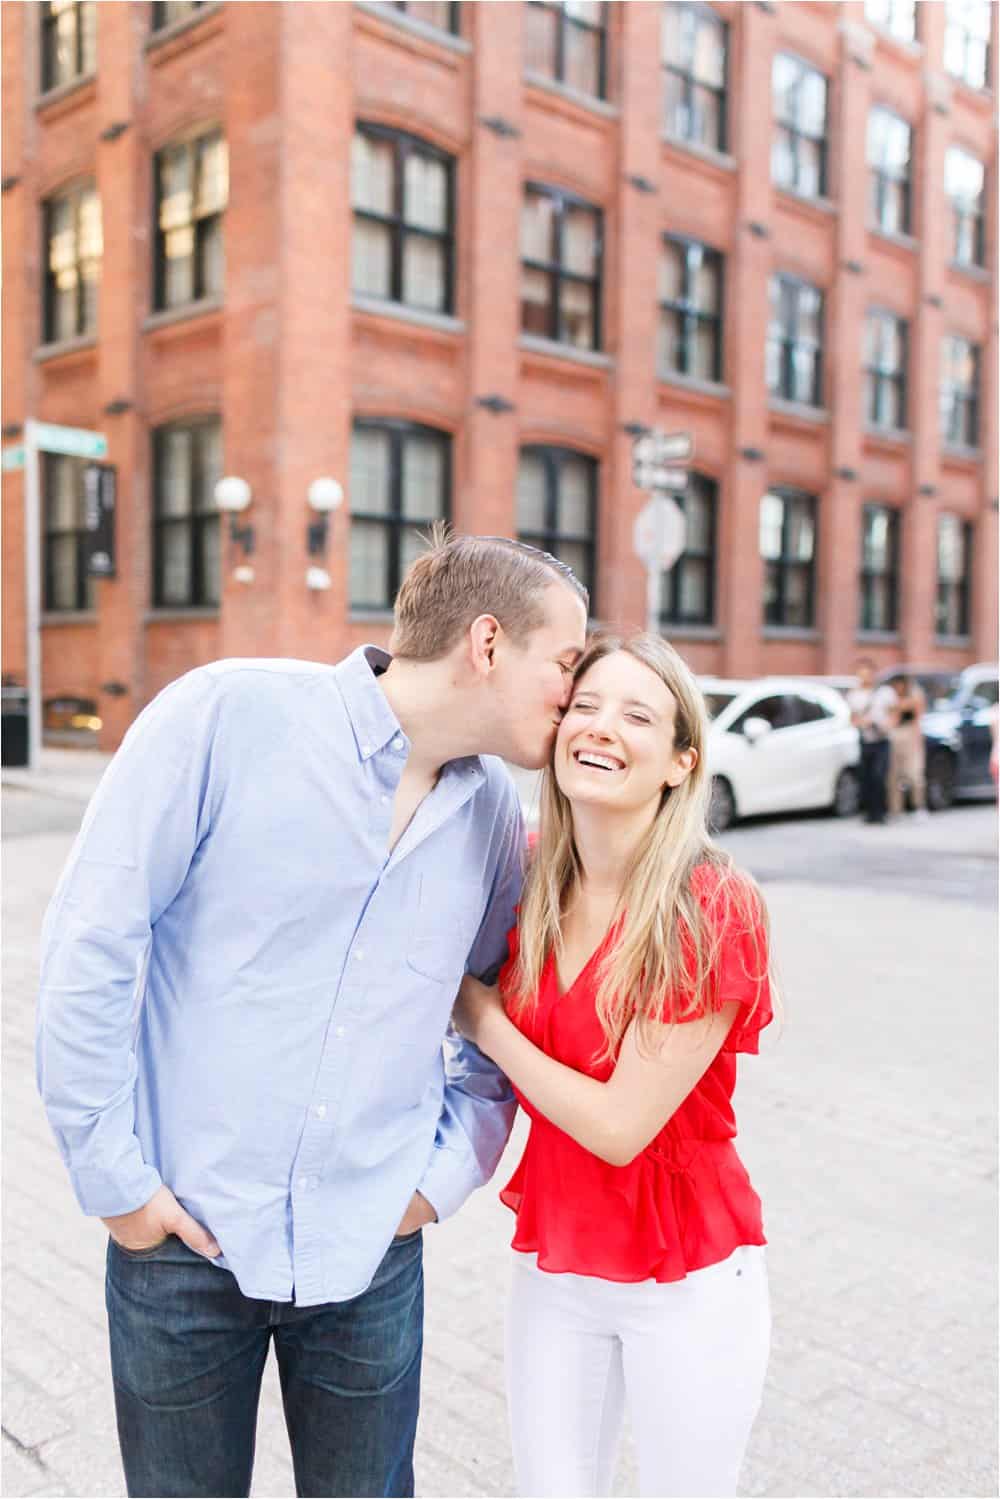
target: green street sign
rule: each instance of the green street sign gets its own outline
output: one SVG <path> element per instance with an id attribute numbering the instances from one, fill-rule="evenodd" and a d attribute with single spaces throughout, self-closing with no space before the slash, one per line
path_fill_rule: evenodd
<path id="1" fill-rule="evenodd" d="M 3 472 L 23 469 L 25 465 L 25 450 L 23 444 L 4 448 L 0 457 Z"/>
<path id="2" fill-rule="evenodd" d="M 40 422 L 31 422 L 31 428 L 35 445 L 42 451 L 92 459 L 101 459 L 106 457 L 108 449 L 107 439 L 103 434 L 91 430 L 75 428 Z"/>

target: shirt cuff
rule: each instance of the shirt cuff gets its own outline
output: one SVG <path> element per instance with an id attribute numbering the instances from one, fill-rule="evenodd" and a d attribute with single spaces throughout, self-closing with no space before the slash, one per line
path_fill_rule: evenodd
<path id="1" fill-rule="evenodd" d="M 426 1170 L 417 1188 L 435 1210 L 439 1222 L 457 1212 L 471 1193 L 480 1183 L 479 1175 L 468 1158 L 446 1146 L 435 1146 Z"/>
<path id="2" fill-rule="evenodd" d="M 162 1179 L 157 1171 L 142 1160 L 136 1150 L 136 1162 L 119 1163 L 116 1169 L 108 1170 L 70 1167 L 72 1185 L 80 1207 L 85 1214 L 104 1218 L 128 1214 L 146 1205 L 163 1184 Z"/>

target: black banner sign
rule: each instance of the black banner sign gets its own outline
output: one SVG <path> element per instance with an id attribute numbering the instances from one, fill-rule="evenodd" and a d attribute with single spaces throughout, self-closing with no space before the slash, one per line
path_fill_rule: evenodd
<path id="1" fill-rule="evenodd" d="M 91 462 L 84 468 L 84 484 L 87 572 L 91 576 L 116 577 L 115 540 L 115 515 L 117 488 L 117 469 L 112 465 Z"/>

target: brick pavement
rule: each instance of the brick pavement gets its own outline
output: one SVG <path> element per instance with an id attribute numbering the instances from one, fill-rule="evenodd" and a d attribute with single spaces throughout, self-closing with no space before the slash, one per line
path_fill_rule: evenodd
<path id="1" fill-rule="evenodd" d="M 765 1201 L 775 1333 L 768 1389 L 742 1477 L 746 1495 L 991 1495 L 996 1493 L 995 835 L 994 809 L 964 808 L 917 825 L 873 831 L 814 819 L 739 829 L 728 839 L 739 860 L 763 871 L 787 1002 L 785 1026 L 745 1068 L 738 1095 L 743 1155 Z M 70 825 L 31 835 L 30 803 L 20 802 L 5 851 L 3 1491 L 7 1496 L 124 1494 L 116 1447 L 103 1318 L 103 1229 L 79 1215 L 34 1091 L 32 1036 L 38 921 L 70 843 Z M 428 1308 L 423 1410 L 418 1445 L 418 1492 L 423 1495 L 505 1495 L 512 1489 L 503 1400 L 501 1307 L 510 1219 L 489 1188 L 476 1195 L 456 1219 L 427 1234 Z M 293 1488 L 272 1362 L 262 1402 L 254 1494 L 285 1497 Z M 926 870 L 925 893 L 891 883 L 893 859 Z M 635 1469 L 626 1442 L 616 1492 L 636 1493 Z"/>

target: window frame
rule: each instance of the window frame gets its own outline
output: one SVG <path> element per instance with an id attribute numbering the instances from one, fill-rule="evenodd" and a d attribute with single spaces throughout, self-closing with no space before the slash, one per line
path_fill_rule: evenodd
<path id="1" fill-rule="evenodd" d="M 426 21 L 420 13 L 411 9 L 410 0 L 385 0 L 385 8 L 397 11 L 406 16 L 408 20 L 418 22 L 432 30 L 439 31 L 443 34 L 457 37 L 461 35 L 460 0 L 448 0 L 449 22 L 446 28 L 439 27 L 436 23 Z"/>
<path id="2" fill-rule="evenodd" d="M 555 82 L 585 97 L 592 97 L 606 102 L 608 95 L 608 71 L 609 7 L 605 0 L 601 4 L 601 20 L 597 25 L 568 14 L 564 0 L 528 0 L 528 7 L 553 13 L 556 19 L 555 58 L 555 71 L 552 75 L 535 68 L 526 71 Z M 568 26 L 598 37 L 598 93 L 591 94 L 566 80 L 566 35 Z"/>
<path id="3" fill-rule="evenodd" d="M 765 587 L 763 602 L 762 621 L 764 629 L 814 630 L 816 618 L 816 580 L 819 496 L 790 486 L 774 485 L 768 487 L 760 501 L 761 507 L 768 494 L 781 499 L 783 503 L 781 543 L 781 552 L 778 558 L 766 558 L 760 548 L 758 511 L 758 551 L 764 566 L 765 580 L 769 569 L 776 569 L 776 605 L 772 606 L 780 617 L 769 618 Z M 799 501 L 806 502 L 812 523 L 812 546 L 810 559 L 805 562 L 792 556 L 788 549 L 792 505 Z M 807 578 L 805 619 L 803 623 L 789 624 L 787 620 L 786 579 L 791 570 L 804 570 Z"/>
<path id="4" fill-rule="evenodd" d="M 687 515 L 687 502 L 692 493 L 692 484 L 704 486 L 703 500 L 707 501 L 709 538 L 707 549 L 693 550 L 686 546 L 672 567 L 662 575 L 658 621 L 661 627 L 713 627 L 716 622 L 716 578 L 718 562 L 718 525 L 719 481 L 708 474 L 691 470 L 685 490 L 671 494 Z M 682 584 L 685 566 L 688 561 L 702 561 L 707 563 L 706 610 L 698 617 L 681 611 Z"/>
<path id="5" fill-rule="evenodd" d="M 936 639 L 968 638 L 971 632 L 972 562 L 973 523 L 954 511 L 942 511 L 938 513 L 935 534 L 935 615 L 934 626 Z M 942 579 L 940 568 L 940 544 L 941 522 L 947 519 L 954 520 L 960 525 L 963 554 L 963 566 L 961 579 L 956 582 Z M 960 629 L 956 630 L 941 630 L 940 623 L 943 615 L 946 611 L 953 592 L 957 594 Z"/>
<path id="6" fill-rule="evenodd" d="M 718 102 L 719 138 L 716 142 L 705 141 L 693 134 L 681 135 L 668 128 L 665 121 L 664 99 L 662 93 L 660 107 L 661 128 L 668 139 L 706 148 L 722 154 L 727 153 L 729 133 L 730 45 L 730 27 L 728 21 L 702 0 L 664 0 L 661 11 L 660 73 L 671 73 L 681 80 L 683 87 L 684 103 L 691 118 L 691 102 L 695 88 L 703 89 L 715 96 Z M 722 43 L 722 85 L 706 83 L 694 73 L 678 63 L 665 61 L 662 26 L 667 4 L 675 5 L 679 9 L 692 13 L 700 20 L 716 26 Z"/>
<path id="7" fill-rule="evenodd" d="M 171 19 L 167 18 L 167 0 L 152 0 L 151 11 L 151 34 L 156 35 L 162 32 L 193 18 L 210 0 L 187 0 L 190 9 L 182 16 Z"/>
<path id="8" fill-rule="evenodd" d="M 68 455 L 45 452 L 41 454 L 43 517 L 43 588 L 44 610 L 46 614 L 93 613 L 96 607 L 95 581 L 87 572 L 87 549 L 90 533 L 85 524 L 83 473 L 88 460 Z M 68 466 L 75 477 L 77 509 L 76 525 L 71 527 L 55 527 L 50 524 L 49 501 L 54 476 L 61 465 Z M 54 599 L 53 540 L 74 537 L 75 578 L 75 598 L 73 604 L 57 604 Z"/>
<path id="9" fill-rule="evenodd" d="M 351 436 L 360 429 L 389 434 L 390 465 L 388 491 L 389 509 L 385 514 L 355 510 L 353 495 L 349 494 L 349 523 L 360 520 L 367 526 L 379 524 L 389 533 L 386 561 L 387 598 L 381 602 L 355 600 L 351 594 L 350 571 L 350 536 L 348 540 L 348 608 L 350 612 L 391 611 L 403 579 L 401 560 L 401 541 L 404 530 L 432 525 L 437 518 L 450 525 L 452 517 L 454 438 L 450 430 L 400 418 L 356 416 L 352 419 Z M 426 520 L 407 517 L 403 512 L 402 496 L 403 474 L 402 451 L 407 436 L 430 437 L 440 444 L 444 453 L 444 487 L 440 515 Z"/>
<path id="10" fill-rule="evenodd" d="M 871 365 L 865 360 L 862 369 L 867 381 L 872 380 L 871 402 L 866 404 L 865 420 L 867 425 L 874 430 L 883 432 L 908 431 L 908 366 L 910 351 L 909 322 L 889 309 L 881 307 L 869 307 L 865 315 L 864 337 L 867 345 L 869 324 L 875 320 L 896 325 L 894 330 L 902 345 L 902 361 L 899 370 L 893 370 L 882 364 Z M 901 419 L 898 424 L 887 424 L 877 419 L 882 387 L 887 384 L 898 389 L 898 407 Z"/>
<path id="11" fill-rule="evenodd" d="M 598 544 L 598 525 L 600 482 L 600 461 L 589 453 L 563 445 L 528 443 L 520 445 L 518 453 L 518 483 L 520 479 L 521 460 L 525 457 L 541 459 L 545 469 L 545 525 L 543 530 L 521 530 L 515 497 L 515 519 L 516 539 L 560 559 L 559 544 L 567 542 L 587 549 L 589 580 L 580 579 L 589 592 L 588 615 L 594 618 L 596 611 Z M 584 463 L 588 473 L 590 528 L 590 536 L 558 530 L 559 488 L 560 471 L 567 460 Z"/>
<path id="12" fill-rule="evenodd" d="M 159 425 L 151 430 L 152 607 L 157 610 L 177 611 L 220 608 L 223 588 L 225 533 L 223 529 L 224 515 L 217 507 L 200 511 L 194 508 L 196 485 L 203 460 L 200 443 L 192 439 L 188 480 L 189 509 L 185 515 L 164 517 L 160 512 L 161 484 L 166 434 L 181 430 L 196 433 L 217 427 L 222 437 L 223 424 L 221 414 L 209 413 L 201 416 L 182 418 Z M 163 552 L 160 537 L 167 529 L 188 529 L 190 596 L 185 602 L 163 596 Z M 220 574 L 218 582 L 219 599 L 213 599 L 206 594 L 201 542 L 202 533 L 214 524 L 219 530 Z"/>
<path id="13" fill-rule="evenodd" d="M 953 216 L 952 264 L 962 267 L 986 268 L 985 217 L 988 167 L 986 162 L 958 142 L 951 142 L 945 151 L 945 195 Z M 954 153 L 959 153 L 979 166 L 983 172 L 983 186 L 975 201 L 949 192 L 947 187 L 948 157 Z M 960 225 L 967 220 L 971 220 L 974 226 L 974 250 L 972 259 L 961 257 L 959 251 L 961 234 Z"/>
<path id="14" fill-rule="evenodd" d="M 774 131 L 785 131 L 790 138 L 795 180 L 790 183 L 779 180 L 774 174 L 773 153 L 771 163 L 771 182 L 780 190 L 789 192 L 809 200 L 827 197 L 829 174 L 830 78 L 817 66 L 793 52 L 778 51 L 772 64 L 771 106 Z M 818 136 L 779 116 L 775 107 L 773 67 L 779 56 L 797 64 L 800 71 L 796 86 L 796 93 L 808 72 L 820 78 L 824 85 L 824 112 L 823 133 Z M 799 184 L 799 142 L 806 139 L 819 147 L 819 188 L 816 194 L 804 190 Z"/>
<path id="15" fill-rule="evenodd" d="M 661 313 L 666 310 L 676 313 L 683 321 L 682 353 L 684 368 L 667 367 L 665 373 L 719 382 L 723 379 L 724 353 L 725 301 L 726 289 L 724 253 L 705 242 L 689 236 L 666 231 L 661 236 L 661 253 L 667 245 L 684 247 L 683 274 L 684 294 L 679 301 L 667 300 L 658 297 L 658 308 Z M 704 257 L 715 261 L 718 289 L 718 306 L 715 313 L 707 313 L 699 309 L 689 292 L 697 269 L 692 267 L 690 252 L 694 247 L 700 249 Z M 713 373 L 708 377 L 692 374 L 691 345 L 696 336 L 699 324 L 710 324 L 714 330 Z M 658 366 L 657 375 L 665 372 Z"/>
<path id="16" fill-rule="evenodd" d="M 103 214 L 102 227 L 101 275 L 98 279 L 98 302 L 92 327 L 86 324 L 85 317 L 84 278 L 81 271 L 84 260 L 79 256 L 80 233 L 80 211 L 83 198 L 92 193 L 102 208 L 95 178 L 88 178 L 51 194 L 42 201 L 42 235 L 44 259 L 41 305 L 41 333 L 43 345 L 75 338 L 96 337 L 98 332 L 100 286 L 103 275 Z M 77 270 L 76 309 L 73 332 L 69 334 L 57 333 L 55 327 L 55 289 L 51 261 L 52 222 L 55 206 L 68 201 L 73 204 L 74 230 L 77 252 L 75 264 Z"/>
<path id="17" fill-rule="evenodd" d="M 549 327 L 545 335 L 535 335 L 523 325 L 523 294 L 520 298 L 520 334 L 528 336 L 540 336 L 571 349 L 582 348 L 562 335 L 562 284 L 564 280 L 590 287 L 593 325 L 593 341 L 583 352 L 601 352 L 603 345 L 603 321 L 602 317 L 604 254 L 604 212 L 601 207 L 571 192 L 529 179 L 524 181 L 522 191 L 522 214 L 528 195 L 532 193 L 549 198 L 554 202 L 555 261 L 549 262 L 525 258 L 519 246 L 521 271 L 532 270 L 548 275 L 550 284 Z M 595 271 L 592 277 L 563 269 L 565 211 L 567 207 L 587 210 L 595 218 Z"/>
<path id="18" fill-rule="evenodd" d="M 962 386 L 941 374 L 939 388 L 939 397 L 942 419 L 945 409 L 945 395 L 950 396 L 948 426 L 946 431 L 943 419 L 939 435 L 945 448 L 978 449 L 981 440 L 980 413 L 982 382 L 982 346 L 959 334 L 947 333 L 943 336 L 942 353 L 946 344 L 964 344 L 971 353 L 974 368 L 973 381 L 970 386 Z M 952 419 L 956 410 L 969 419 L 960 422 L 963 435 L 957 438 L 952 435 Z M 966 440 L 965 432 L 970 434 L 972 440 Z"/>
<path id="19" fill-rule="evenodd" d="M 354 132 L 393 146 L 393 213 L 389 216 L 358 207 L 351 201 L 352 228 L 358 217 L 387 229 L 390 237 L 390 295 L 385 298 L 374 292 L 356 290 L 353 285 L 353 261 L 352 266 L 352 295 L 432 315 L 454 316 L 455 310 L 456 280 L 457 157 L 419 136 L 371 121 L 355 119 Z M 405 162 L 410 153 L 444 164 L 447 176 L 447 227 L 444 233 L 405 223 Z M 444 245 L 444 297 L 441 309 L 433 309 L 403 300 L 403 274 L 406 241 L 410 236 Z"/>
<path id="20" fill-rule="evenodd" d="M 189 134 L 167 140 L 152 155 L 153 220 L 154 236 L 153 259 L 153 313 L 170 312 L 194 305 L 207 299 L 223 299 L 225 292 L 224 236 L 223 241 L 223 272 L 222 285 L 218 291 L 205 292 L 204 283 L 204 258 L 203 247 L 208 228 L 225 219 L 229 204 L 228 165 L 228 140 L 223 125 L 216 124 Z M 190 221 L 194 236 L 193 260 L 194 264 L 193 278 L 194 288 L 192 297 L 184 301 L 170 302 L 166 301 L 166 273 L 165 232 L 160 223 L 162 176 L 162 159 L 165 152 L 183 147 L 194 156 L 191 172 L 192 217 Z M 215 136 L 219 137 L 226 148 L 227 160 L 227 190 L 225 205 L 215 213 L 194 217 L 194 206 L 198 196 L 197 146 Z M 220 227 L 220 234 L 224 234 L 224 227 Z"/>
<path id="21" fill-rule="evenodd" d="M 899 507 L 870 500 L 862 505 L 861 552 L 860 556 L 858 630 L 862 633 L 897 633 L 899 626 L 901 538 L 901 511 Z M 888 560 L 883 568 L 868 565 L 867 537 L 869 521 L 879 515 L 889 516 Z M 874 584 L 879 579 L 888 579 L 888 622 L 872 623 Z"/>
<path id="22" fill-rule="evenodd" d="M 912 123 L 887 105 L 875 101 L 870 107 L 866 136 L 866 166 L 870 187 L 874 180 L 875 202 L 875 215 L 870 227 L 883 234 L 901 234 L 913 236 L 913 183 L 915 140 L 915 129 Z M 875 114 L 881 114 L 905 126 L 908 132 L 909 141 L 906 174 L 901 176 L 872 161 L 869 155 L 871 148 L 871 121 Z M 901 229 L 892 229 L 883 223 L 888 185 L 901 187 L 903 195 L 903 221 Z"/>
<path id="23" fill-rule="evenodd" d="M 894 22 L 901 0 L 886 0 L 890 16 L 885 21 L 880 17 L 872 14 L 871 0 L 865 0 L 865 19 L 871 24 L 875 25 L 898 41 L 913 43 L 919 41 L 919 25 L 918 8 L 914 0 L 908 0 L 912 22 L 912 31 L 905 35 Z"/>
<path id="24" fill-rule="evenodd" d="M 85 70 L 83 53 L 84 41 L 84 29 L 81 23 L 81 12 L 85 5 L 96 5 L 96 0 L 73 0 L 75 69 L 69 76 L 61 79 L 56 76 L 56 52 L 55 41 L 58 19 L 51 6 L 50 0 L 43 0 L 39 13 L 40 31 L 40 91 L 42 95 L 96 75 L 96 67 Z M 94 15 L 96 54 L 96 35 L 97 13 L 95 8 Z"/>
<path id="25" fill-rule="evenodd" d="M 986 30 L 983 77 L 981 82 L 970 79 L 968 72 L 969 61 L 968 59 L 970 39 L 983 40 L 967 25 L 964 14 L 960 19 L 952 19 L 952 5 L 946 0 L 945 9 L 945 41 L 943 57 L 943 65 L 946 72 L 969 88 L 985 92 L 990 91 L 990 82 L 992 71 L 992 19 Z M 963 68 L 961 73 L 957 73 L 949 66 L 948 59 L 950 49 L 948 41 L 949 33 L 960 32 L 962 37 Z M 991 17 L 992 11 L 988 7 L 986 14 Z"/>
<path id="26" fill-rule="evenodd" d="M 796 291 L 790 334 L 784 324 L 780 344 L 780 371 L 779 388 L 775 390 L 768 386 L 769 397 L 816 409 L 824 409 L 826 309 L 826 294 L 823 288 L 797 275 L 774 269 L 769 280 L 778 280 L 783 292 L 785 288 Z M 798 337 L 799 305 L 799 294 L 804 288 L 817 293 L 820 300 L 818 316 L 819 326 L 819 338 L 815 345 Z M 794 367 L 794 352 L 801 346 L 815 349 L 812 399 L 804 402 L 795 394 Z M 773 342 L 769 317 L 766 339 L 768 343 Z M 780 300 L 782 308 L 786 305 L 783 295 Z"/>

